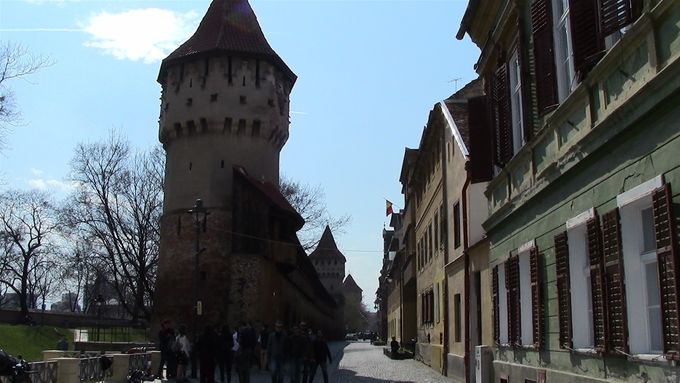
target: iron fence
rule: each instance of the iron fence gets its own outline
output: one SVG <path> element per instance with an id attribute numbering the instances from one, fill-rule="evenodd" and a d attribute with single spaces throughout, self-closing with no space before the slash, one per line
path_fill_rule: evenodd
<path id="1" fill-rule="evenodd" d="M 33 362 L 29 363 L 29 371 L 28 373 L 32 383 L 57 383 L 57 373 L 58 365 L 56 361 L 44 361 L 42 362 Z M 0 379 L 0 383 L 11 383 L 11 377 L 3 376 Z"/>
<path id="2" fill-rule="evenodd" d="M 151 353 L 137 353 L 135 354 L 130 354 L 129 363 L 129 370 L 136 371 L 146 371 L 150 368 L 151 358 Z"/>
<path id="3" fill-rule="evenodd" d="M 80 359 L 80 373 L 79 377 L 81 382 L 96 382 L 103 381 L 105 377 L 112 377 L 112 369 L 110 368 L 105 371 L 101 369 L 100 357 L 86 357 Z"/>

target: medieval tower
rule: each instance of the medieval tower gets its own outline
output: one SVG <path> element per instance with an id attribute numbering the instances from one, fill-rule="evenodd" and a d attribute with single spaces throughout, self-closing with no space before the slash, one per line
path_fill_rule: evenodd
<path id="1" fill-rule="evenodd" d="M 164 212 L 161 221 L 161 244 L 154 307 L 154 324 L 165 318 L 187 325 L 229 323 L 245 320 L 260 322 L 283 319 L 289 322 L 302 319 L 314 322 L 323 322 L 334 316 L 335 304 L 318 280 L 295 234 L 305 222 L 278 191 L 280 152 L 289 136 L 289 96 L 297 77 L 269 45 L 247 0 L 213 0 L 194 35 L 162 61 L 158 80 L 162 87 L 159 138 L 166 152 Z M 208 215 L 195 211 L 187 213 L 200 198 Z"/>
<path id="2" fill-rule="evenodd" d="M 342 284 L 345 277 L 345 268 L 346 258 L 339 250 L 329 226 L 326 226 L 317 246 L 313 252 L 309 256 L 309 257 L 317 272 L 321 281 L 328 292 L 336 298 L 336 300 L 341 301 L 342 291 Z"/>

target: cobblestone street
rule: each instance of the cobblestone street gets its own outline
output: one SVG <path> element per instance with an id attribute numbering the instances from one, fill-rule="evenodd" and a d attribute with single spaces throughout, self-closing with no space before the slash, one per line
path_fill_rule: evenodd
<path id="1" fill-rule="evenodd" d="M 333 358 L 333 362 L 329 369 L 329 383 L 439 383 L 447 382 L 447 379 L 420 362 L 413 360 L 391 360 L 383 354 L 382 347 L 372 345 L 366 342 L 334 342 L 329 344 Z M 253 367 L 251 378 L 251 383 L 271 383 L 270 375 Z M 321 372 L 317 371 L 314 383 L 323 382 Z M 238 378 L 235 372 L 232 372 L 232 383 L 238 383 Z M 286 378 L 285 383 L 290 382 Z M 157 383 L 162 381 L 156 380 Z"/>

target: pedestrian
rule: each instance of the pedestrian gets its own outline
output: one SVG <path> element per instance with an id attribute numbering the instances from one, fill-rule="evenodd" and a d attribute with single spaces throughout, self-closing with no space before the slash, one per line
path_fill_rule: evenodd
<path id="1" fill-rule="evenodd" d="M 395 339 L 397 338 L 393 336 L 391 341 L 390 344 L 392 357 L 396 357 L 398 353 L 399 347 L 399 342 Z"/>
<path id="2" fill-rule="evenodd" d="M 306 325 L 303 321 L 300 327 L 293 327 L 293 333 L 290 338 L 289 364 L 290 372 L 290 378 L 292 383 L 300 383 L 302 378 L 306 379 L 307 374 L 305 370 L 305 361 L 309 352 L 310 343 L 306 333 Z"/>
<path id="3" fill-rule="evenodd" d="M 267 364 L 267 347 L 268 337 L 270 332 L 267 325 L 264 324 L 263 328 L 260 332 L 258 341 L 260 349 L 260 370 L 266 370 L 268 365 Z"/>
<path id="4" fill-rule="evenodd" d="M 328 375 L 327 364 L 332 362 L 332 357 L 326 340 L 321 330 L 318 330 L 315 338 L 312 342 L 312 351 L 313 359 L 309 377 L 308 383 L 312 383 L 314 379 L 317 368 L 320 366 L 324 383 L 328 383 Z"/>
<path id="5" fill-rule="evenodd" d="M 217 335 L 210 325 L 205 326 L 203 334 L 199 338 L 196 347 L 199 361 L 200 383 L 214 383 L 216 360 L 218 352 Z"/>
<path id="6" fill-rule="evenodd" d="M 250 373 L 251 363 L 257 340 L 256 338 L 255 331 L 249 324 L 242 322 L 238 332 L 238 350 L 235 356 L 235 365 L 239 378 L 239 383 L 250 383 Z"/>
<path id="7" fill-rule="evenodd" d="M 283 383 L 285 372 L 285 367 L 287 353 L 286 346 L 287 348 L 288 340 L 283 328 L 283 322 L 277 319 L 273 332 L 269 334 L 267 341 L 267 358 L 268 366 L 271 376 L 272 383 Z"/>
<path id="8" fill-rule="evenodd" d="M 56 349 L 62 351 L 67 351 L 68 349 L 68 342 L 64 336 L 63 335 L 57 343 L 56 348 Z"/>
<path id="9" fill-rule="evenodd" d="M 161 324 L 161 328 L 158 334 L 158 345 L 161 355 L 160 365 L 157 372 L 157 376 L 159 379 L 163 379 L 163 368 L 167 366 L 166 373 L 166 378 L 170 379 L 174 377 L 176 372 L 175 352 L 173 352 L 172 347 L 176 337 L 174 330 L 171 325 L 170 321 L 166 319 Z"/>
<path id="10" fill-rule="evenodd" d="M 181 325 L 178 330 L 178 335 L 176 336 L 175 343 L 173 347 L 176 351 L 177 369 L 176 378 L 178 383 L 189 381 L 186 377 L 186 371 L 187 365 L 189 361 L 189 356 L 191 352 L 191 345 L 188 338 L 186 334 L 186 327 L 183 325 Z"/>
<path id="11" fill-rule="evenodd" d="M 220 373 L 220 382 L 225 383 L 225 371 L 227 379 L 226 383 L 231 383 L 231 373 L 233 357 L 233 353 L 232 349 L 234 345 L 233 334 L 228 325 L 224 325 L 218 337 L 218 357 L 217 362 Z"/>

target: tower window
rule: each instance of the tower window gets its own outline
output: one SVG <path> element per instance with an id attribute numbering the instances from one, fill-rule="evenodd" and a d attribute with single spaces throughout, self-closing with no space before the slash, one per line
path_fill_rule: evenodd
<path id="1" fill-rule="evenodd" d="M 237 133 L 240 134 L 244 134 L 245 132 L 246 124 L 246 120 L 244 119 L 240 119 L 238 125 L 238 129 Z"/>
<path id="2" fill-rule="evenodd" d="M 192 162 L 189 162 L 189 169 L 191 172 L 192 168 Z"/>
<path id="3" fill-rule="evenodd" d="M 193 102 L 193 99 L 191 98 L 187 98 L 186 104 L 187 106 L 191 106 Z"/>
<path id="4" fill-rule="evenodd" d="M 274 100 L 270 98 L 269 100 L 268 98 L 268 104 L 270 107 L 274 107 Z"/>
<path id="5" fill-rule="evenodd" d="M 194 80 L 190 79 L 189 86 L 191 89 L 193 82 L 193 81 Z"/>
<path id="6" fill-rule="evenodd" d="M 231 130 L 232 122 L 233 124 L 232 118 L 227 117 L 224 121 L 224 129 L 222 129 L 226 132 Z"/>
<path id="7" fill-rule="evenodd" d="M 221 160 L 220 166 L 222 167 L 220 168 L 224 168 L 224 160 Z"/>
<path id="8" fill-rule="evenodd" d="M 202 132 L 206 132 L 208 130 L 208 126 L 207 121 L 205 118 L 201 118 L 200 121 L 201 128 Z"/>
<path id="9" fill-rule="evenodd" d="M 228 57 L 227 70 L 228 84 L 231 85 L 233 84 L 232 67 L 232 58 L 230 57 Z"/>
<path id="10" fill-rule="evenodd" d="M 260 86 L 260 60 L 256 60 L 256 64 L 255 79 L 255 84 L 258 89 Z"/>
<path id="11" fill-rule="evenodd" d="M 258 137 L 260 134 L 261 125 L 261 121 L 259 120 L 254 120 L 253 124 L 252 135 L 254 137 Z"/>
<path id="12" fill-rule="evenodd" d="M 245 95 L 241 95 L 240 98 L 240 104 L 246 104 L 247 102 L 247 97 Z"/>
<path id="13" fill-rule="evenodd" d="M 216 102 L 218 97 L 218 94 L 216 93 L 212 94 L 211 93 L 210 100 L 212 102 Z"/>

